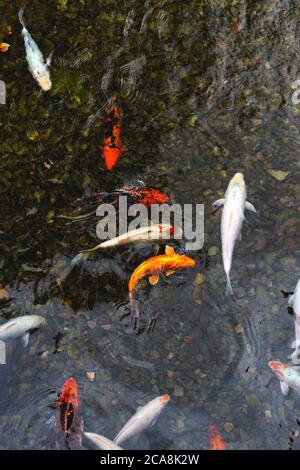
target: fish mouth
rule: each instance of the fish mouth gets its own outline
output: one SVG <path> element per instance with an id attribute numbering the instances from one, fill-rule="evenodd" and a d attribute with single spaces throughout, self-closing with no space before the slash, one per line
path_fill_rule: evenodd
<path id="1" fill-rule="evenodd" d="M 47 75 L 43 75 L 40 74 L 36 75 L 36 78 L 39 83 L 41 87 L 44 91 L 49 91 L 52 87 L 52 83 L 50 79 Z"/>
<path id="2" fill-rule="evenodd" d="M 167 394 L 164 395 L 160 397 L 160 402 L 164 405 L 166 405 L 170 400 L 170 396 Z"/>
<path id="3" fill-rule="evenodd" d="M 244 175 L 241 173 L 239 172 L 237 173 L 233 176 L 233 179 L 236 181 L 243 181 L 244 179 Z"/>

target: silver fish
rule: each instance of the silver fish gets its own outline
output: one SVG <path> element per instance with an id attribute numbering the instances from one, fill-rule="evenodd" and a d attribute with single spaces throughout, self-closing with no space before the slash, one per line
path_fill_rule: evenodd
<path id="1" fill-rule="evenodd" d="M 24 315 L 26 316 L 19 317 L 9 321 L 4 324 L 0 326 L 0 340 L 5 341 L 9 339 L 21 337 L 24 347 L 28 346 L 29 336 L 31 331 L 45 324 L 46 323 L 44 318 L 40 316 L 36 315 Z"/>
<path id="2" fill-rule="evenodd" d="M 246 187 L 243 174 L 239 173 L 236 173 L 230 182 L 226 191 L 224 198 L 218 200 L 213 203 L 214 206 L 220 206 L 224 205 L 222 214 L 221 225 L 222 251 L 223 264 L 227 279 L 227 293 L 233 294 L 233 292 L 230 280 L 230 273 L 234 248 L 237 239 L 241 240 L 241 235 L 242 225 L 245 218 L 244 213 L 245 208 L 246 209 L 256 213 L 254 206 L 246 200 L 247 198 Z"/>
<path id="3" fill-rule="evenodd" d="M 114 442 L 119 445 L 124 442 L 133 437 L 139 436 L 147 427 L 154 425 L 157 418 L 170 400 L 169 394 L 165 394 L 152 400 L 144 406 L 138 409 L 137 411 L 129 420 L 124 426 L 115 438 Z"/>
<path id="4" fill-rule="evenodd" d="M 46 62 L 45 62 L 42 54 L 36 43 L 31 36 L 29 32 L 26 28 L 24 21 L 24 9 L 20 9 L 18 16 L 19 16 L 19 20 L 23 27 L 22 32 L 23 37 L 26 51 L 26 57 L 28 64 L 29 69 L 35 79 L 43 90 L 46 91 L 50 90 L 52 86 L 52 81 L 51 83 L 49 68 L 51 61 L 52 53 L 48 58 Z"/>
<path id="5" fill-rule="evenodd" d="M 87 438 L 88 439 L 100 449 L 103 450 L 123 450 L 121 447 L 114 442 L 104 436 L 95 433 L 85 432 L 84 433 L 84 434 Z"/>

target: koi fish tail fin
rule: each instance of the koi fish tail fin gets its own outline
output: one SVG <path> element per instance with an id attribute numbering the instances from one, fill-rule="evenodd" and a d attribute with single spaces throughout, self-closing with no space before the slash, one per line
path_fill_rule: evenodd
<path id="1" fill-rule="evenodd" d="M 20 22 L 23 27 L 23 28 L 27 29 L 26 28 L 24 20 L 24 8 L 22 8 L 19 10 L 18 17 Z"/>
<path id="2" fill-rule="evenodd" d="M 233 295 L 233 290 L 231 284 L 230 277 L 229 273 L 226 273 L 227 280 L 226 291 L 226 295 L 230 295 L 233 296 L 234 294 Z"/>

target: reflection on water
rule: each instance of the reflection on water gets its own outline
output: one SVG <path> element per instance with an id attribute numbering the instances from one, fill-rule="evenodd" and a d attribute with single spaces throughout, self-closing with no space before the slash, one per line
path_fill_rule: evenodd
<path id="1" fill-rule="evenodd" d="M 1 321 L 27 313 L 45 316 L 48 327 L 33 334 L 25 351 L 17 341 L 8 344 L 8 364 L 0 369 L 0 412 L 1 448 L 54 448 L 51 425 L 53 390 L 59 390 L 67 377 L 74 376 L 79 384 L 85 430 L 113 437 L 138 406 L 163 393 L 169 393 L 172 400 L 154 427 L 128 446 L 136 448 L 207 449 L 209 424 L 217 425 L 230 449 L 279 448 L 297 447 L 299 400 L 293 391 L 285 398 L 267 365 L 269 359 L 287 361 L 294 330 L 281 290 L 292 291 L 299 276 L 299 184 L 299 106 L 291 103 L 292 83 L 299 78 L 299 7 L 295 1 L 238 2 L 172 1 L 70 1 L 43 2 L 38 0 L 25 7 L 26 25 L 46 57 L 54 50 L 51 72 L 53 87 L 50 93 L 42 94 L 27 69 L 16 3 L 3 1 L 0 7 L 0 41 L 11 43 L 9 51 L 0 55 L 1 75 L 7 86 L 7 104 L 0 107 L 1 195 L 1 282 L 10 296 L 1 300 Z M 153 255 L 153 247 L 128 247 L 95 253 L 84 265 L 72 269 L 71 260 L 81 249 L 96 245 L 96 217 L 73 225 L 55 216 L 73 213 L 75 200 L 98 191 L 109 191 L 140 178 L 171 197 L 174 203 L 205 203 L 205 249 L 190 254 L 198 261 L 196 269 L 181 273 L 152 287 L 139 288 L 139 299 L 144 310 L 158 319 L 153 333 L 133 336 L 130 317 L 124 317 L 127 307 L 127 280 L 138 263 Z M 243 229 L 243 239 L 236 249 L 231 275 L 236 301 L 226 298 L 220 247 L 220 215 L 211 208 L 212 201 L 222 196 L 230 178 L 237 170 L 244 173 L 249 197 L 259 212 Z M 127 149 L 112 173 L 105 170 L 101 151 L 108 99 L 117 94 L 122 111 L 123 142 Z M 95 380 L 91 383 L 86 375 L 95 371 Z"/>

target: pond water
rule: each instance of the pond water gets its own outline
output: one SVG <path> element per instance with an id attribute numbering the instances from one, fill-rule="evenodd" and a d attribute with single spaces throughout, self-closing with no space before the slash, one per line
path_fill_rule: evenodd
<path id="1" fill-rule="evenodd" d="M 55 449 L 51 404 L 68 376 L 78 380 L 84 429 L 113 438 L 137 407 L 166 392 L 172 399 L 155 424 L 134 441 L 127 441 L 125 449 L 208 449 L 208 427 L 215 424 L 230 449 L 284 449 L 299 447 L 300 400 L 292 390 L 286 398 L 281 394 L 279 382 L 267 365 L 271 358 L 287 362 L 294 336 L 293 318 L 289 314 L 283 292 L 292 292 L 299 276 L 299 183 L 300 105 L 292 104 L 293 82 L 299 78 L 300 5 L 298 1 L 279 1 L 123 0 L 67 0 L 27 2 L 24 15 L 26 26 L 46 57 L 53 51 L 51 67 L 52 89 L 44 94 L 28 70 L 18 14 L 20 2 L 0 1 L 0 41 L 11 44 L 7 53 L 0 53 L 0 79 L 6 83 L 7 103 L 0 106 L 1 217 L 0 222 L 1 283 L 0 322 L 28 313 L 44 316 L 48 324 L 33 334 L 26 349 L 17 341 L 7 342 L 7 365 L 0 365 L 0 449 Z M 196 267 L 163 279 L 155 286 L 140 285 L 137 294 L 144 311 L 158 319 L 152 332 L 135 335 L 130 316 L 124 317 L 128 302 L 127 281 L 136 266 L 154 253 L 155 247 L 137 245 L 94 253 L 84 265 L 73 268 L 70 261 L 77 253 L 96 244 L 96 216 L 75 224 L 56 216 L 81 214 L 74 201 L 96 191 L 109 191 L 139 179 L 170 196 L 172 202 L 205 204 L 205 243 L 203 249 L 187 253 L 198 262 Z M 244 173 L 249 201 L 256 205 L 257 215 L 248 214 L 249 224 L 244 224 L 242 241 L 237 243 L 231 274 L 235 298 L 225 297 L 226 280 L 221 260 L 220 215 L 211 206 L 214 200 L 222 197 L 232 176 L 238 171 Z M 105 170 L 101 147 L 107 114 L 107 97 L 117 96 L 122 115 L 122 138 L 127 150 L 112 171 Z M 95 372 L 95 379 L 90 383 L 86 372 Z M 83 441 L 85 449 L 93 446 Z"/>

